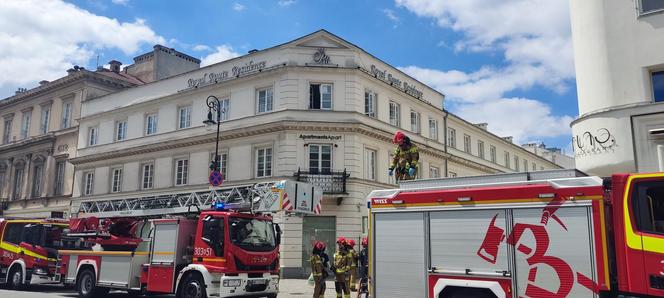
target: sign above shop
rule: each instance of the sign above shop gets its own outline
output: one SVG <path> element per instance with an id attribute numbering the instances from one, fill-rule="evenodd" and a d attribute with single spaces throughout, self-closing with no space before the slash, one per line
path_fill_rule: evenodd
<path id="1" fill-rule="evenodd" d="M 340 135 L 311 135 L 313 134 L 306 135 L 300 134 L 299 137 L 300 138 L 304 140 L 312 139 L 317 140 L 340 140 L 342 136 Z"/>
<path id="2" fill-rule="evenodd" d="M 410 84 L 403 82 L 399 79 L 391 74 L 386 71 L 388 70 L 382 70 L 378 68 L 374 65 L 371 65 L 370 72 L 373 76 L 401 90 L 410 95 L 419 99 L 422 99 L 423 93 L 416 89 L 415 85 Z"/>
<path id="3" fill-rule="evenodd" d="M 221 81 L 229 79 L 229 74 L 232 74 L 233 77 L 238 77 L 252 72 L 257 71 L 263 70 L 266 66 L 266 61 L 260 61 L 256 63 L 252 60 L 240 66 L 234 66 L 230 71 L 224 70 L 219 72 L 215 72 L 205 73 L 200 77 L 193 78 L 189 78 L 187 81 L 188 88 L 195 88 L 204 86 Z"/>

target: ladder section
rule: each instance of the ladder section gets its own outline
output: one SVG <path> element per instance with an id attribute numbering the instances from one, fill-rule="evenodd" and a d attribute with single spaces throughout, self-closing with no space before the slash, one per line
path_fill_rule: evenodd
<path id="1" fill-rule="evenodd" d="M 322 196 L 322 192 L 319 188 L 307 183 L 287 180 L 281 180 L 260 183 L 177 193 L 157 194 L 126 198 L 93 199 L 89 200 L 72 201 L 72 215 L 76 214 L 80 217 L 89 217 L 93 216 L 101 218 L 114 217 L 152 217 L 173 214 L 181 214 L 206 210 L 214 208 L 228 210 L 262 212 L 277 212 L 281 211 L 306 214 L 319 214 Z M 77 202 L 79 206 L 74 206 Z"/>

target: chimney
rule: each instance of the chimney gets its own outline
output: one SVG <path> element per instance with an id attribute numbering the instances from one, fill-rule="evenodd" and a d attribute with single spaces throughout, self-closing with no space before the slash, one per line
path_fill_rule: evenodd
<path id="1" fill-rule="evenodd" d="M 488 126 L 488 123 L 478 123 L 474 125 L 484 130 L 487 130 Z"/>
<path id="2" fill-rule="evenodd" d="M 506 136 L 508 137 L 503 137 L 503 139 L 511 143 L 513 143 L 513 136 Z"/>
<path id="3" fill-rule="evenodd" d="M 49 81 L 47 80 L 43 80 L 39 82 L 39 85 L 42 86 L 49 83 Z"/>
<path id="4" fill-rule="evenodd" d="M 122 63 L 116 60 L 112 60 L 109 62 L 110 66 L 110 70 L 113 72 L 118 73 L 120 72 L 120 68 L 122 64 Z"/>
<path id="5" fill-rule="evenodd" d="M 67 70 L 68 75 L 70 75 L 76 72 L 77 71 L 73 68 L 71 68 Z"/>

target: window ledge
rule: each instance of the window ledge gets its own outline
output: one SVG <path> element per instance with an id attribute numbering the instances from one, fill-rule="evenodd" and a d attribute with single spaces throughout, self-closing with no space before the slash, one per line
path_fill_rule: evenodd
<path id="1" fill-rule="evenodd" d="M 646 12 L 639 12 L 638 18 L 646 17 L 649 16 L 664 13 L 664 7 L 663 9 L 659 9 Z"/>

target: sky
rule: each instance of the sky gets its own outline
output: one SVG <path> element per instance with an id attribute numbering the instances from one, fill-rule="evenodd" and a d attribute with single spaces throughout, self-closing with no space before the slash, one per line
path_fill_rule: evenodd
<path id="1" fill-rule="evenodd" d="M 446 95 L 445 108 L 473 123 L 487 122 L 489 130 L 500 136 L 513 136 L 516 143 L 543 142 L 549 147 L 560 147 L 571 155 L 571 131 L 569 124 L 578 114 L 568 0 L 332 0 L 220 0 L 184 1 L 168 0 L 1 0 L 0 5 L 0 98 L 11 96 L 19 87 L 33 88 L 42 80 L 53 80 L 66 75 L 66 70 L 76 64 L 91 70 L 114 59 L 130 65 L 136 55 L 150 51 L 154 44 L 162 44 L 201 59 L 204 66 L 245 54 L 248 50 L 266 48 L 289 41 L 324 28 L 434 88 Z"/>

